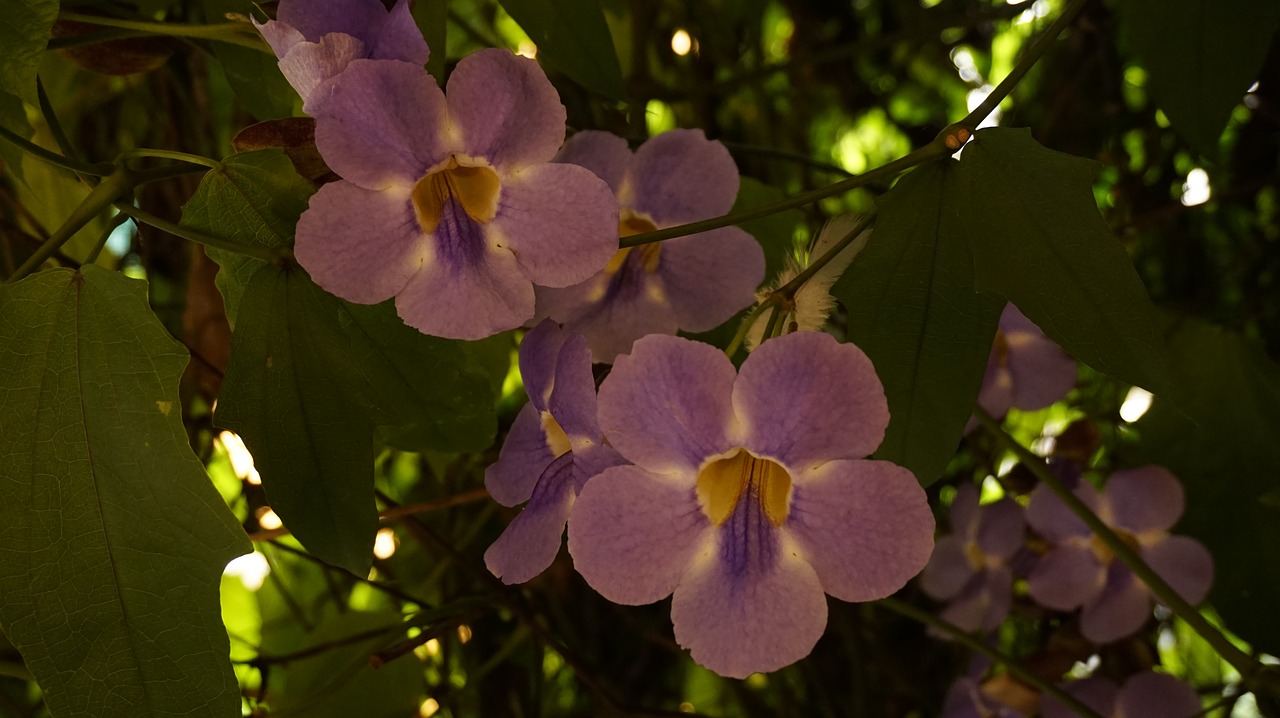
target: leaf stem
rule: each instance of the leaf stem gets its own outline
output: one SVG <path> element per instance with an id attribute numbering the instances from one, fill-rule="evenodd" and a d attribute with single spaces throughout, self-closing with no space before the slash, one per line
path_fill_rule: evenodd
<path id="1" fill-rule="evenodd" d="M 82 228 L 102 211 L 130 192 L 133 186 L 131 173 L 121 167 L 106 177 L 91 189 L 89 193 L 57 230 L 51 233 L 48 239 L 6 281 L 10 283 L 23 279 L 36 270 L 54 254 Z"/>
<path id="2" fill-rule="evenodd" d="M 1239 672 L 1244 682 L 1248 682 L 1263 667 L 1260 663 L 1238 648 L 1168 584 L 1129 544 L 1104 522 L 1057 477 L 1041 459 L 1008 434 L 997 420 L 979 406 L 974 411 L 976 418 L 991 435 L 1015 454 L 1020 461 L 1105 543 L 1110 550 L 1167 606 L 1213 647 L 1216 652 Z"/>
<path id="3" fill-rule="evenodd" d="M 145 148 L 136 148 L 123 152 L 118 159 L 119 163 L 129 159 L 152 158 L 158 158 L 175 160 L 205 167 L 216 170 L 222 169 L 223 165 L 220 161 L 198 155 L 172 150 Z"/>
<path id="4" fill-rule="evenodd" d="M 129 218 L 125 215 L 118 213 L 108 221 L 95 245 L 83 263 L 86 265 L 94 263 L 116 229 Z"/>
<path id="5" fill-rule="evenodd" d="M 1087 718 L 1102 718 L 1098 713 L 1064 691 L 1023 666 L 1016 660 L 943 619 L 902 601 L 890 597 L 879 600 L 875 604 L 883 607 L 943 632 L 968 647 L 1007 667 L 1009 671 L 1020 679 L 1069 707 L 1078 714 Z"/>
<path id="6" fill-rule="evenodd" d="M 737 331 L 725 350 L 726 355 L 732 359 L 745 340 L 751 328 L 759 318 L 764 311 L 775 304 L 776 300 L 767 298 L 755 306 L 742 321 Z"/>
<path id="7" fill-rule="evenodd" d="M 247 47 L 271 54 L 270 48 L 257 34 L 248 23 L 234 22 L 211 24 L 191 24 L 137 21 L 68 12 L 62 12 L 58 15 L 61 19 L 101 26 L 139 31 L 157 35 L 213 40 Z"/>
<path id="8" fill-rule="evenodd" d="M 46 149 L 26 139 L 4 127 L 0 125 L 0 138 L 9 141 L 25 152 L 47 163 L 77 174 L 104 177 L 113 173 L 116 168 L 112 163 L 95 163 L 91 164 L 78 160 L 66 157 Z"/>
<path id="9" fill-rule="evenodd" d="M 251 246 L 204 234 L 164 219 L 124 202 L 117 202 L 114 206 L 118 211 L 138 221 L 183 239 L 217 249 L 255 258 L 272 264 L 286 256 L 281 251 Z"/>
<path id="10" fill-rule="evenodd" d="M 42 80 L 37 76 L 37 98 L 42 116 L 63 156 L 81 162 L 81 157 L 72 144 L 53 109 Z"/>

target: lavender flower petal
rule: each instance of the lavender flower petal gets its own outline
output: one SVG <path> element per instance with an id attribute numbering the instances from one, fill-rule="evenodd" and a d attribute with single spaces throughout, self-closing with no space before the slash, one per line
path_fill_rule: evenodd
<path id="1" fill-rule="evenodd" d="M 1165 468 L 1153 465 L 1115 472 L 1108 478 L 1104 491 L 1106 502 L 1111 510 L 1111 518 L 1115 526 L 1134 533 L 1154 531 L 1169 531 L 1183 513 L 1185 502 L 1183 490 L 1177 478 Z"/>
<path id="2" fill-rule="evenodd" d="M 1181 536 L 1164 536 L 1155 543 L 1141 546 L 1141 557 L 1181 596 L 1193 605 L 1204 599 L 1213 581 L 1214 567 L 1211 555 L 1201 543 L 1192 538 Z"/>
<path id="3" fill-rule="evenodd" d="M 309 112 L 319 107 L 318 98 L 313 96 L 314 90 L 322 83 L 337 75 L 353 61 L 367 57 L 367 48 L 361 40 L 351 35 L 335 32 L 321 37 L 318 42 L 298 42 L 287 53 L 280 56 L 279 67 L 289 82 L 304 100 L 304 104 Z M 276 41 L 287 43 L 293 39 L 289 38 Z M 263 26 L 262 33 L 267 35 L 267 26 Z M 277 38 L 281 33 L 273 33 Z M 321 92 L 324 97 L 328 92 Z"/>
<path id="4" fill-rule="evenodd" d="M 503 178 L 498 210 L 488 229 L 489 241 L 511 251 L 520 267 L 531 281 L 542 286 L 560 287 L 583 281 L 604 267 L 616 250 L 618 214 L 617 203 L 605 183 L 587 170 L 574 165 L 545 164 L 526 168 Z"/>
<path id="5" fill-rule="evenodd" d="M 673 592 L 696 555 L 712 549 L 714 538 L 712 527 L 700 508 L 694 487 L 671 481 L 634 466 L 619 466 L 608 469 L 591 479 L 582 490 L 569 521 L 569 548 L 575 567 L 592 588 L 612 602 L 629 605 L 640 605 L 660 600 Z"/>
<path id="6" fill-rule="evenodd" d="M 535 577 L 552 564 L 559 550 L 566 522 L 573 508 L 576 491 L 573 476 L 573 453 L 566 453 L 554 460 L 540 476 L 525 508 L 507 527 L 502 534 L 487 550 L 484 557 L 487 568 L 506 584 L 523 583 Z"/>
<path id="7" fill-rule="evenodd" d="M 976 539 L 978 545 L 987 556 L 1006 560 L 1012 557 L 1025 543 L 1025 529 L 1024 510 L 1017 502 L 1007 497 L 978 509 L 981 513 Z"/>
<path id="8" fill-rule="evenodd" d="M 1026 521 L 1034 530 L 1050 542 L 1059 543 L 1072 538 L 1081 538 L 1090 536 L 1092 531 L 1044 484 L 1033 490 L 1026 512 Z M 1096 514 L 1102 504 L 1097 491 L 1087 482 L 1081 481 L 1074 490 L 1075 495 L 1079 498 Z"/>
<path id="9" fill-rule="evenodd" d="M 1151 596 L 1149 590 L 1120 561 L 1114 561 L 1109 568 L 1104 589 L 1094 600 L 1085 603 L 1081 616 L 1081 631 L 1084 636 L 1095 643 L 1104 644 L 1129 636 L 1137 631 L 1150 619 L 1152 612 Z"/>
<path id="10" fill-rule="evenodd" d="M 975 575 L 975 569 L 969 564 L 967 550 L 968 542 L 961 536 L 950 534 L 938 539 L 929 561 L 921 575 L 921 588 L 932 598 L 942 601 L 946 601 L 956 597 Z"/>
<path id="11" fill-rule="evenodd" d="M 625 139 L 608 132 L 591 130 L 584 130 L 576 133 L 565 142 L 553 161 L 559 163 L 574 164 L 585 168 L 607 183 L 612 191 L 617 194 L 622 185 L 624 177 L 632 160 L 632 153 Z"/>
<path id="12" fill-rule="evenodd" d="M 430 246 L 419 229 L 410 206 L 392 193 L 366 190 L 348 182 L 335 182 L 324 185 L 310 200 L 309 209 L 301 215 L 296 229 L 294 253 L 298 261 L 310 274 L 316 283 L 331 293 L 351 301 L 368 304 L 382 302 L 402 291 L 418 271 Z"/>
<path id="13" fill-rule="evenodd" d="M 1096 598 L 1106 585 L 1107 572 L 1088 547 L 1070 544 L 1064 544 L 1055 547 L 1042 557 L 1028 577 L 1028 591 L 1032 598 L 1041 605 L 1058 610 L 1071 610 Z"/>
<path id="14" fill-rule="evenodd" d="M 584 337 L 579 334 L 568 334 L 558 352 L 554 386 L 548 402 L 548 409 L 568 436 L 575 451 L 582 447 L 599 444 L 601 436 L 597 418 L 597 398 L 589 351 Z"/>
<path id="15" fill-rule="evenodd" d="M 521 340 L 518 356 L 518 361 L 522 382 L 533 406 L 539 411 L 545 411 L 555 384 L 561 349 L 568 335 L 561 330 L 554 322 L 544 320 L 527 333 Z"/>
<path id="16" fill-rule="evenodd" d="M 485 485 L 491 497 L 503 506 L 515 506 L 528 500 L 533 492 L 539 476 L 554 459 L 546 440 L 546 435 L 542 425 L 540 413 L 531 401 L 523 407 L 517 416 L 500 451 L 498 460 L 485 470 Z"/>
<path id="17" fill-rule="evenodd" d="M 460 61 L 447 81 L 446 91 L 453 124 L 461 134 L 461 148 L 472 157 L 482 157 L 504 174 L 525 166 L 549 162 L 564 142 L 566 113 L 558 94 L 536 62 L 499 47 L 474 52 Z"/>
<path id="18" fill-rule="evenodd" d="M 883 438 L 889 416 L 884 392 L 869 358 L 853 344 L 841 344 L 825 333 L 801 332 L 766 341 L 744 361 L 733 389 L 733 407 L 746 429 L 752 450 L 779 460 L 800 471 L 811 464 L 834 459 L 858 459 L 873 453 Z M 795 476 L 798 485 L 804 477 Z"/>
<path id="19" fill-rule="evenodd" d="M 666 227 L 709 218 L 727 213 L 733 205 L 739 186 L 738 169 L 723 144 L 707 140 L 702 130 L 673 130 L 652 138 L 637 150 L 631 166 L 631 186 L 621 188 L 620 202 L 650 217 L 658 227 Z"/>
<path id="20" fill-rule="evenodd" d="M 735 421 L 730 399 L 735 379 L 735 368 L 723 353 L 708 345 L 670 336 L 650 336 L 636 342 L 631 355 L 619 357 L 599 391 L 599 418 L 601 427 L 619 453 L 628 460 L 653 472 L 663 474 L 676 472 L 693 478 L 705 459 L 734 449 L 729 433 Z M 692 490 L 692 478 L 687 487 Z"/>
<path id="21" fill-rule="evenodd" d="M 1114 716 L 1118 690 L 1111 681 L 1096 677 L 1070 682 L 1060 687 L 1067 693 L 1106 718 Z M 1079 718 L 1075 710 L 1061 703 L 1049 695 L 1043 695 L 1041 705 L 1041 718 Z"/>
<path id="22" fill-rule="evenodd" d="M 1007 335 L 1008 348 L 1008 366 L 1012 381 L 1011 406 L 1024 410 L 1033 410 L 1046 407 L 1063 398 L 1075 385 L 1077 377 L 1077 368 L 1073 359 L 1037 329 L 1034 335 L 1020 333 Z"/>
<path id="23" fill-rule="evenodd" d="M 803 550 L 802 557 L 813 567 L 825 592 L 845 601 L 866 601 L 882 598 L 895 592 L 924 568 L 933 549 L 933 516 L 920 485 L 909 470 L 888 462 L 836 460 L 795 476 L 790 512 L 785 528 Z M 751 362 L 776 339 L 765 343 L 746 361 Z"/>
<path id="24" fill-rule="evenodd" d="M 397 313 L 408 324 L 427 334 L 458 339 L 481 339 L 521 325 L 533 315 L 534 295 L 532 285 L 508 252 L 475 246 L 474 237 L 463 236 L 463 241 L 451 246 L 439 241 L 435 252 L 427 258 L 421 270 L 396 298 Z"/>
<path id="25" fill-rule="evenodd" d="M 743 501 L 717 533 L 713 556 L 695 562 L 675 590 L 671 611 L 676 641 L 689 650 L 694 660 L 721 675 L 737 678 L 780 668 L 807 656 L 826 627 L 827 607 L 822 585 L 810 564 L 784 548 L 779 533 L 755 501 Z"/>
<path id="26" fill-rule="evenodd" d="M 948 509 L 948 515 L 951 533 L 967 540 L 976 536 L 980 525 L 979 520 L 980 513 L 979 509 L 980 495 L 978 488 L 973 483 L 963 482 L 956 487 L 956 493 Z"/>
<path id="27" fill-rule="evenodd" d="M 1190 718 L 1200 713 L 1201 707 L 1199 698 L 1194 688 L 1186 683 L 1171 676 L 1150 671 L 1144 671 L 1129 678 L 1120 690 L 1115 705 L 1115 715 L 1127 718 Z"/>
<path id="28" fill-rule="evenodd" d="M 755 302 L 755 290 L 763 280 L 765 267 L 763 252 L 759 244 L 751 235 L 736 227 L 728 227 L 663 242 L 657 276 L 666 301 L 657 311 L 670 311 L 681 329 L 692 332 L 707 331 L 721 324 Z"/>

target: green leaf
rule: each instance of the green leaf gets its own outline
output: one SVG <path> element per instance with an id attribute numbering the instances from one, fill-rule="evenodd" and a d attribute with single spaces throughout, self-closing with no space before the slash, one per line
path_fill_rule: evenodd
<path id="1" fill-rule="evenodd" d="M 992 128 L 978 131 L 964 150 L 956 173 L 955 196 L 948 202 L 961 221 L 974 259 L 976 289 L 993 290 L 1010 300 L 1060 346 L 1096 370 L 1157 393 L 1163 386 L 1165 372 L 1152 304 L 1125 251 L 1099 215 L 1090 186 L 1097 170 L 1096 163 L 1043 148 L 1026 129 Z"/>
<path id="2" fill-rule="evenodd" d="M 445 76 L 447 57 L 448 0 L 419 0 L 411 6 L 411 12 L 417 26 L 423 35 L 431 51 L 427 64 L 427 70 L 442 88 L 446 80 Z"/>
<path id="3" fill-rule="evenodd" d="M 259 121 L 291 116 L 298 96 L 279 69 L 276 57 L 264 46 L 264 51 L 227 43 L 217 42 L 212 45 L 214 55 L 222 68 L 235 95 L 249 112 Z M 248 0 L 202 0 L 206 16 L 210 23 L 226 22 L 227 13 L 235 13 L 246 17 L 253 16 L 256 4 Z"/>
<path id="4" fill-rule="evenodd" d="M 5 4 L 4 16 L 0 23 L 0 90 L 17 96 L 33 105 L 37 105 L 36 78 L 40 59 L 51 36 L 51 29 L 57 16 L 59 5 L 58 0 L 14 0 Z"/>
<path id="5" fill-rule="evenodd" d="M 879 216 L 872 239 L 832 291 L 849 311 L 849 338 L 870 356 L 884 385 L 890 409 L 890 424 L 876 457 L 906 466 L 926 487 L 941 476 L 962 435 L 980 389 L 1003 302 L 998 296 L 974 292 L 972 261 L 956 216 L 955 194 L 947 190 L 955 179 L 955 163 L 949 160 L 918 168 L 878 200 Z"/>
<path id="6" fill-rule="evenodd" d="M 496 421 L 489 379 L 464 344 L 424 335 L 400 322 L 390 301 L 373 307 L 349 304 L 323 291 L 299 268 L 281 268 L 263 264 L 244 293 L 240 318 L 234 334 L 232 358 L 221 393 L 215 422 L 240 434 L 255 457 L 271 505 L 301 543 L 320 558 L 364 576 L 369 569 L 377 518 L 373 497 L 373 429 L 382 425 L 388 441 L 401 448 L 461 451 L 481 450 L 493 442 Z"/>
<path id="7" fill-rule="evenodd" d="M 283 149 L 268 149 L 232 155 L 223 160 L 221 168 L 206 173 L 195 193 L 184 207 L 181 223 L 204 233 L 251 246 L 273 249 L 291 246 L 298 217 L 306 208 L 315 186 L 298 175 Z M 215 281 L 223 296 L 228 318 L 235 325 L 241 295 L 251 278 L 265 264 L 259 260 L 223 250 L 205 249 L 209 256 L 219 263 L 221 269 Z"/>
<path id="8" fill-rule="evenodd" d="M 240 709 L 239 693 L 228 660 L 229 645 L 218 606 L 219 575 L 228 561 L 250 547 L 191 450 L 181 420 L 177 386 L 187 353 L 168 335 L 148 306 L 146 284 L 91 265 L 80 270 L 48 270 L 0 289 L 0 457 L 0 622 L 39 682 L 52 713 L 59 717 L 231 716 Z"/>
<path id="9" fill-rule="evenodd" d="M 34 132 L 27 119 L 23 102 L 18 96 L 5 91 L 0 91 L 0 126 L 28 140 Z M 0 157 L 3 161 L 6 169 L 21 180 L 24 178 L 23 167 L 23 159 L 24 153 L 19 147 L 8 141 L 0 138 Z"/>
<path id="10" fill-rule="evenodd" d="M 624 99 L 625 95 L 620 65 L 607 23 L 597 0 L 499 0 L 502 6 L 537 45 L 539 57 L 588 89 L 612 99 Z"/>
<path id="11" fill-rule="evenodd" d="M 1168 342 L 1173 392 L 1169 397 L 1157 397 L 1148 412 L 1135 426 L 1140 436 L 1137 460 L 1165 465 L 1183 481 L 1187 496 L 1186 513 L 1176 532 L 1193 535 L 1207 545 L 1215 560 L 1215 580 L 1210 599 L 1231 630 L 1259 650 L 1273 655 L 1280 651 L 1280 624 L 1274 620 L 1275 606 L 1280 605 L 1280 586 L 1268 571 L 1259 571 L 1258 558 L 1280 554 L 1280 442 L 1280 369 L 1255 343 L 1204 322 L 1191 319 L 1174 328 Z"/>
<path id="12" fill-rule="evenodd" d="M 1152 94 L 1175 128 L 1203 153 L 1212 157 L 1217 156 L 1219 139 L 1233 111 L 1258 75 L 1280 20 L 1280 3 L 1273 0 L 1131 0 L 1121 4 L 1126 29 L 1138 56 L 1147 70 Z"/>
<path id="13" fill-rule="evenodd" d="M 787 210 L 741 224 L 741 228 L 755 237 L 763 249 L 766 262 L 765 281 L 769 281 L 781 270 L 787 257 L 793 252 L 796 230 L 804 221 L 804 214 L 798 210 Z M 729 213 L 737 213 L 765 205 L 772 204 L 785 198 L 785 193 L 779 189 L 749 177 L 742 177 L 737 197 Z"/>

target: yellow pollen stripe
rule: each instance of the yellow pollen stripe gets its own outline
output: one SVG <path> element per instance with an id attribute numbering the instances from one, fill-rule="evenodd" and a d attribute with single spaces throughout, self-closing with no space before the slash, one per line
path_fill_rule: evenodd
<path id="1" fill-rule="evenodd" d="M 744 493 L 758 502 L 769 521 L 776 526 L 782 525 L 789 512 L 792 478 L 782 466 L 773 461 L 755 456 L 743 449 L 737 449 L 727 456 L 710 461 L 700 470 L 697 482 L 697 491 L 702 509 L 714 526 L 719 526 L 726 522 L 737 508 Z"/>
<path id="2" fill-rule="evenodd" d="M 453 198 L 473 221 L 483 224 L 493 219 L 497 209 L 497 198 L 501 183 L 496 173 L 491 168 L 480 166 L 461 166 L 452 157 L 441 166 L 423 177 L 415 184 L 411 199 L 419 224 L 425 233 L 433 233 L 439 225 L 446 200 Z"/>
<path id="3" fill-rule="evenodd" d="M 545 436 L 547 445 L 554 457 L 558 457 L 570 451 L 572 447 L 566 433 L 554 418 L 548 411 L 542 411 L 541 416 L 541 421 Z"/>
<path id="4" fill-rule="evenodd" d="M 604 272 L 608 277 L 617 274 L 622 268 L 632 252 L 638 252 L 643 270 L 651 274 L 657 271 L 660 259 L 661 243 L 651 243 L 632 248 L 623 248 L 617 251 L 606 266 Z M 656 226 L 652 221 L 629 210 L 624 209 L 620 218 L 619 227 L 619 237 L 623 238 L 657 230 Z"/>

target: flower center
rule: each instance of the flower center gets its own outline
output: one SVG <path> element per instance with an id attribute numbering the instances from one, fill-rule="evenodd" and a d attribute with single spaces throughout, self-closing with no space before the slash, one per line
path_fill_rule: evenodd
<path id="1" fill-rule="evenodd" d="M 549 411 L 542 411 L 540 415 L 547 445 L 554 457 L 558 458 L 571 450 L 571 443 L 565 432 Z"/>
<path id="2" fill-rule="evenodd" d="M 661 242 L 655 242 L 634 247 L 622 248 L 611 258 L 604 271 L 609 277 L 621 271 L 631 253 L 635 252 L 639 267 L 646 273 L 655 273 L 659 266 Z M 619 220 L 619 237 L 624 238 L 656 230 L 656 225 L 647 218 L 627 209 L 623 209 Z"/>
<path id="3" fill-rule="evenodd" d="M 461 166 L 453 156 L 421 178 L 414 186 L 411 197 L 417 219 L 423 231 L 429 234 L 435 231 L 450 200 L 456 203 L 470 219 L 479 224 L 483 224 L 493 219 L 496 212 L 500 181 L 496 173 L 487 166 Z"/>
<path id="4" fill-rule="evenodd" d="M 968 565 L 975 571 L 983 570 L 986 566 L 987 560 L 986 554 L 976 542 L 972 541 L 965 546 L 965 554 Z"/>
<path id="5" fill-rule="evenodd" d="M 777 527 L 783 524 L 789 512 L 792 479 L 787 471 L 776 462 L 756 456 L 739 447 L 723 457 L 712 460 L 703 466 L 699 473 L 696 488 L 702 509 L 714 526 L 722 525 L 731 517 L 743 494 L 758 502 L 768 520 Z"/>
<path id="6" fill-rule="evenodd" d="M 1006 368 L 1008 364 L 1009 341 L 1005 331 L 997 329 L 994 339 L 994 351 L 996 359 L 996 365 L 1001 368 Z"/>
<path id="7" fill-rule="evenodd" d="M 1098 535 L 1094 534 L 1089 537 L 1089 548 L 1098 560 L 1104 566 L 1109 566 L 1115 558 L 1114 552 Z M 1133 535 L 1127 532 L 1113 527 L 1113 531 L 1127 544 L 1135 551 L 1140 551 L 1140 545 L 1138 539 Z"/>

